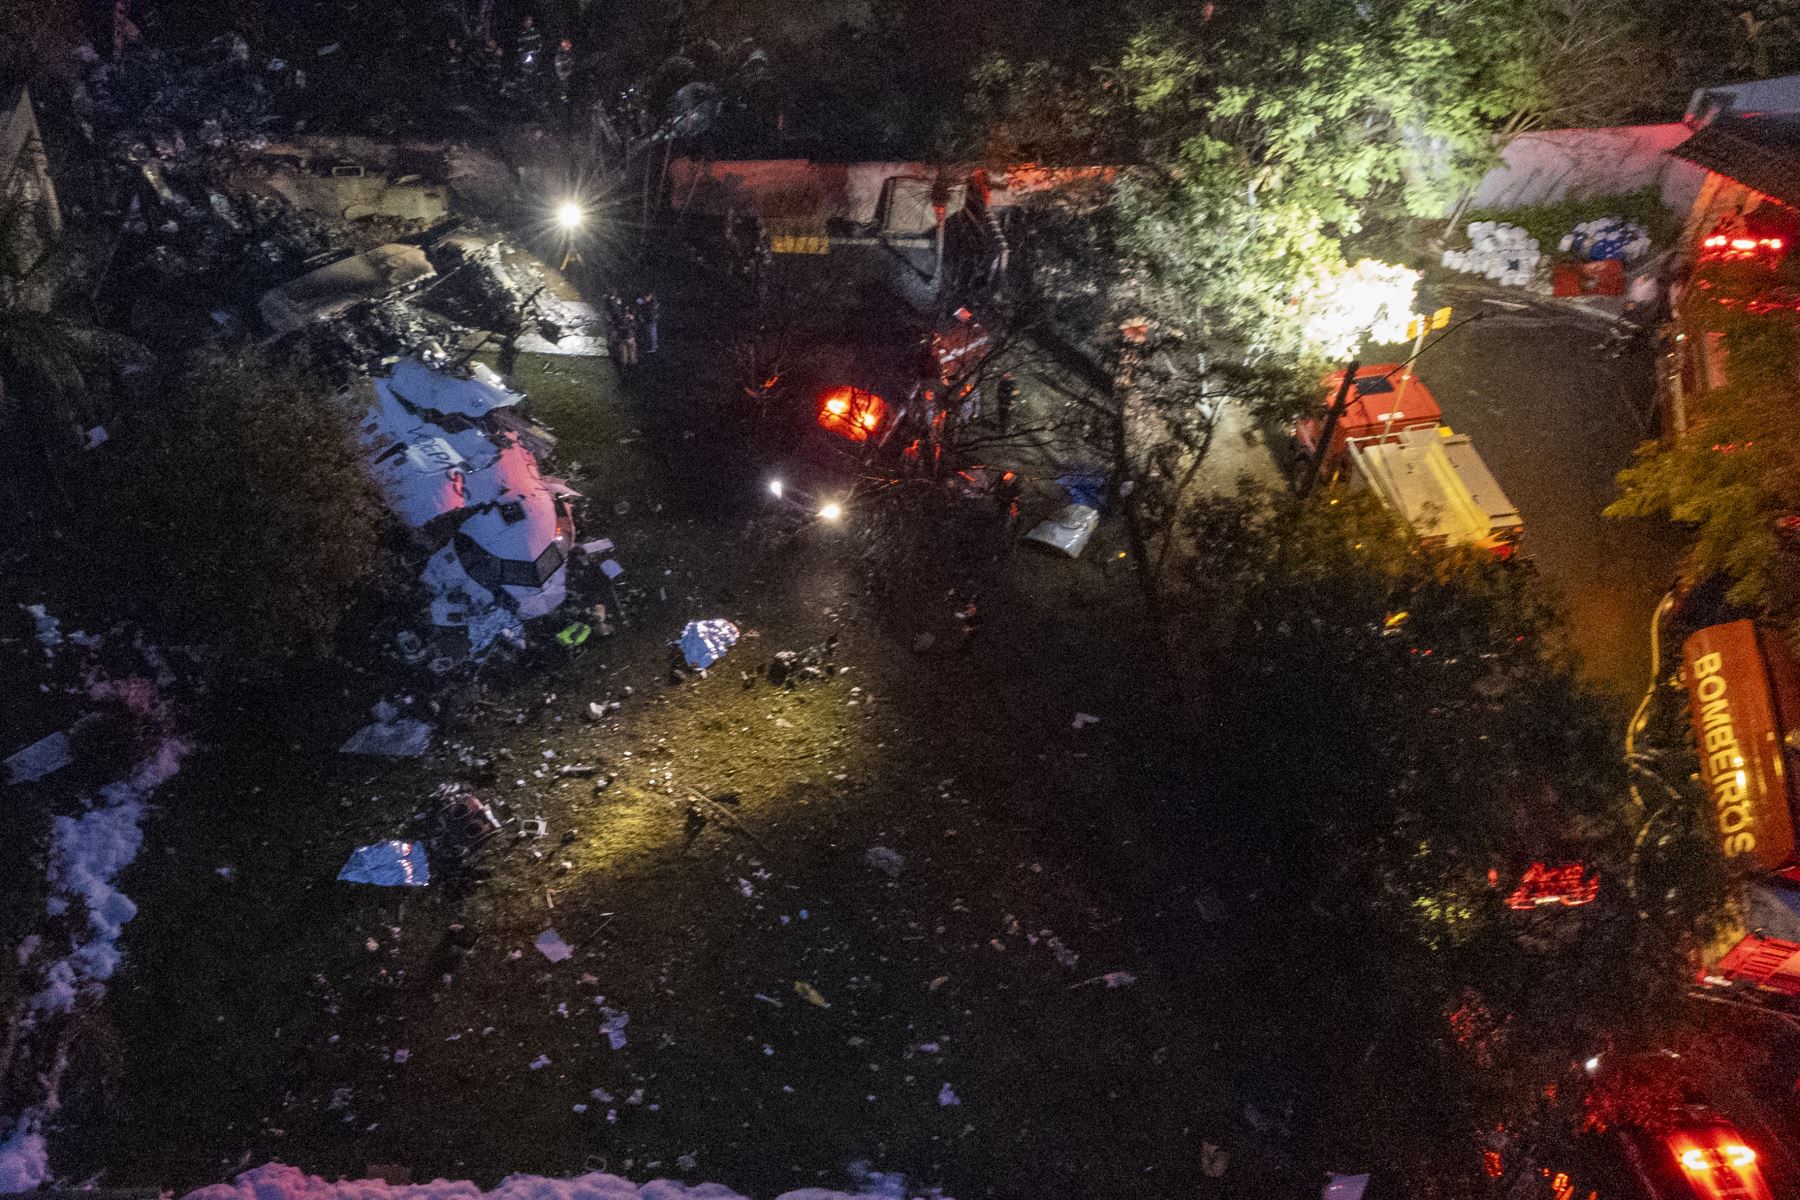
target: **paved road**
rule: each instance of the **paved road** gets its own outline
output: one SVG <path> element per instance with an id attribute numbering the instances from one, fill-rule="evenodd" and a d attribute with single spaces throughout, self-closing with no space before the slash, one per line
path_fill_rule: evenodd
<path id="1" fill-rule="evenodd" d="M 1649 672 L 1648 623 L 1653 607 L 1674 576 L 1681 547 L 1674 532 L 1661 524 L 1608 522 L 1599 513 L 1616 495 L 1615 475 L 1644 436 L 1653 385 L 1648 359 L 1612 359 L 1595 348 L 1604 335 L 1598 326 L 1576 318 L 1494 315 L 1459 329 L 1420 361 L 1420 375 L 1437 397 L 1451 427 L 1470 436 L 1525 520 L 1524 549 L 1564 601 L 1585 677 L 1621 700 L 1640 696 Z"/>

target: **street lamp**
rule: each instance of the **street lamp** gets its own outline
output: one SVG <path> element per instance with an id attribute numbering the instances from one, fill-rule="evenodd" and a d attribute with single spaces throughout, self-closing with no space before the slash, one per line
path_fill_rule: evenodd
<path id="1" fill-rule="evenodd" d="M 842 507 L 836 502 L 827 502 L 819 511 L 819 518 L 829 522 L 836 522 L 842 515 Z"/>
<path id="2" fill-rule="evenodd" d="M 566 271 L 572 259 L 580 258 L 575 249 L 577 234 L 585 222 L 586 214 L 582 205 L 576 199 L 566 199 L 558 205 L 555 216 L 556 224 L 562 232 L 565 242 L 565 251 L 559 269 Z"/>

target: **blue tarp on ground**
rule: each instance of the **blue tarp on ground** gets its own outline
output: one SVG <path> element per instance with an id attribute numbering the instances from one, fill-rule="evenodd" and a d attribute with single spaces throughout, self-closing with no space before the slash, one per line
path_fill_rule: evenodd
<path id="1" fill-rule="evenodd" d="M 739 631 L 735 625 L 724 619 L 710 619 L 688 623 L 681 634 L 678 643 L 688 665 L 696 669 L 705 669 L 720 659 L 739 638 Z"/>
<path id="2" fill-rule="evenodd" d="M 1079 469 L 1058 478 L 1057 483 L 1064 489 L 1072 503 L 1097 510 L 1104 510 L 1107 481 L 1106 472 L 1089 469 Z"/>
<path id="3" fill-rule="evenodd" d="M 426 886 L 429 882 L 429 870 L 423 845 L 416 842 L 389 840 L 356 849 L 337 877 L 341 881 L 364 883 L 380 886 Z"/>

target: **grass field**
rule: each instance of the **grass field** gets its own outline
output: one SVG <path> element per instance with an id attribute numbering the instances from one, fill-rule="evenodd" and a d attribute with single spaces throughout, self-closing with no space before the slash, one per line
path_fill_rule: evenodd
<path id="1" fill-rule="evenodd" d="M 419 1178 L 610 1170 L 720 1180 L 757 1195 L 845 1177 L 858 1159 L 964 1196 L 1092 1187 L 1111 1195 L 1164 1195 L 1206 1134 L 1189 1078 L 1198 1049 L 1124 914 L 1147 898 L 1113 891 L 1108 865 L 1132 845 L 1132 831 L 1090 801 L 1141 786 L 1163 736 L 1123 657 L 1093 649 L 1122 634 L 1123 595 L 1083 564 L 1015 560 L 1016 605 L 970 654 L 955 654 L 951 610 L 919 579 L 901 609 L 869 599 L 861 563 L 842 534 L 819 528 L 772 552 L 748 537 L 755 485 L 680 359 L 650 367 L 623 397 L 608 362 L 523 357 L 515 377 L 560 441 L 557 466 L 583 494 L 580 537 L 610 536 L 625 567 L 622 630 L 575 659 L 544 657 L 492 679 L 479 707 L 387 662 L 285 712 L 248 715 L 227 741 L 198 754 L 159 798 L 165 810 L 125 888 L 142 906 L 99 1033 L 85 1044 L 113 1087 L 71 1098 L 59 1160 L 112 1184 L 195 1185 L 272 1158 L 334 1176 L 399 1163 Z M 356 844 L 423 834 L 435 786 L 452 779 L 549 826 L 547 839 L 496 843 L 484 882 L 391 892 L 335 883 L 335 871 Z M 371 765 L 333 752 L 381 694 L 444 705 L 445 736 L 424 761 Z M 666 645 L 687 619 L 732 618 L 745 638 L 708 677 L 668 683 Z M 816 644 L 835 631 L 839 674 L 783 691 L 761 678 L 774 651 Z M 461 748 L 496 761 L 497 779 L 480 783 L 457 760 Z M 555 768 L 590 764 L 616 780 L 604 792 Z M 553 964 L 533 944 L 550 927 L 575 949 Z M 690 819 L 689 789 L 737 801 Z M 904 859 L 893 878 L 865 857 L 878 846 Z M 622 704 L 603 724 L 581 719 L 590 700 Z M 1083 982 L 1120 969 L 1140 975 L 1135 987 Z M 624 1046 L 612 1049 L 602 1023 L 624 1013 Z M 915 655 L 912 634 L 937 630 L 940 650 Z M 1071 730 L 1075 708 L 1104 714 L 1101 727 Z"/>

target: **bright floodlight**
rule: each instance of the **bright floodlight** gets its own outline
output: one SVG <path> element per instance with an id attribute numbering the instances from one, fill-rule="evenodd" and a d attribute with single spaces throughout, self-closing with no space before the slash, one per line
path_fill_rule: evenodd
<path id="1" fill-rule="evenodd" d="M 1600 1057 L 1597 1055 L 1589 1058 L 1583 1063 L 1584 1070 L 1590 1075 L 1596 1074 L 1600 1066 Z"/>
<path id="2" fill-rule="evenodd" d="M 842 516 L 841 506 L 835 502 L 829 502 L 820 509 L 819 514 L 820 518 L 827 521 L 836 521 Z"/>
<path id="3" fill-rule="evenodd" d="M 580 205 L 574 201 L 570 200 L 560 204 L 557 211 L 557 220 L 560 227 L 566 231 L 573 231 L 582 224 L 584 217 L 583 211 Z"/>
<path id="4" fill-rule="evenodd" d="M 784 485 L 782 480 L 778 479 L 772 479 L 769 483 L 768 487 L 771 494 L 780 499 L 784 493 Z"/>

